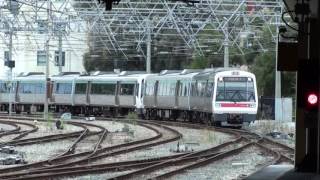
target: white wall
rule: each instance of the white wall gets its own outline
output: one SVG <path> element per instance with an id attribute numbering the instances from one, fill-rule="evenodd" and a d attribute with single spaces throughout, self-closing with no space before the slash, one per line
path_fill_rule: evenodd
<path id="1" fill-rule="evenodd" d="M 25 34 L 18 33 L 20 34 L 14 38 L 13 43 L 14 51 L 13 49 L 12 59 L 15 60 L 15 68 L 13 69 L 14 75 L 16 75 L 22 72 L 45 72 L 47 66 L 37 66 L 37 50 L 45 50 L 45 44 L 43 43 L 40 44 L 36 42 L 26 38 Z M 63 66 L 62 71 L 70 71 L 83 72 L 84 70 L 82 59 L 83 54 L 87 51 L 87 46 L 84 40 L 83 42 L 78 41 L 72 44 L 68 41 L 64 40 L 63 43 L 62 50 L 65 51 L 65 66 Z M 50 75 L 59 73 L 59 67 L 54 65 L 54 61 L 55 51 L 58 51 L 58 39 L 51 39 L 49 48 L 50 52 L 49 61 L 50 69 Z M 0 77 L 6 76 L 5 70 L 8 68 L 4 66 L 4 51 L 7 51 L 8 49 L 3 43 L 0 46 L 1 51 L 0 52 Z M 43 38 L 43 42 L 45 42 L 45 36 L 37 38 Z"/>
<path id="2" fill-rule="evenodd" d="M 17 31 L 13 37 L 13 50 L 12 59 L 15 60 L 15 67 L 13 70 L 13 75 L 16 75 L 22 72 L 45 72 L 46 68 L 45 66 L 37 66 L 37 50 L 45 50 L 45 42 L 47 38 L 47 34 L 39 34 L 39 32 L 33 31 L 26 32 L 24 31 Z M 62 47 L 62 51 L 65 51 L 65 65 L 62 69 L 62 71 L 70 71 L 83 72 L 84 70 L 82 59 L 83 54 L 88 50 L 87 41 L 87 37 L 86 32 L 78 32 L 73 29 L 63 36 Z M 0 78 L 6 77 L 6 72 L 8 68 L 4 66 L 4 51 L 8 51 L 8 36 L 6 37 L 4 33 L 0 32 Z M 50 53 L 50 59 L 49 63 L 50 67 L 50 75 L 57 74 L 60 67 L 54 65 L 54 59 L 55 51 L 58 51 L 58 37 L 51 35 L 50 38 L 50 47 L 49 45 Z M 33 18 L 35 17 L 32 11 L 28 11 L 29 6 L 24 6 L 25 13 L 25 17 Z M 38 12 L 37 18 L 46 19 L 46 11 L 42 12 Z M 60 5 L 64 5 L 63 1 L 52 1 L 55 3 L 55 7 L 59 7 Z M 74 23 L 76 24 L 70 24 L 70 26 L 77 27 L 79 22 Z M 60 17 L 60 14 L 53 14 L 53 16 Z M 85 22 L 80 22 L 81 24 L 85 26 Z"/>

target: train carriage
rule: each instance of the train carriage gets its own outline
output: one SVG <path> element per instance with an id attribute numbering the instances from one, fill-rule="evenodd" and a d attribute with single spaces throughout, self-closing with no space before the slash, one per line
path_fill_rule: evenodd
<path id="1" fill-rule="evenodd" d="M 13 98 L 16 105 L 16 112 L 27 111 L 25 112 L 42 111 L 43 109 L 43 103 L 45 99 L 45 75 L 42 73 L 23 73 L 16 77 L 13 81 L 14 87 L 16 88 L 14 92 L 14 98 Z"/>
<path id="2" fill-rule="evenodd" d="M 8 79 L 1 78 L 0 81 L 0 107 L 1 111 L 6 111 L 8 110 L 9 96 L 9 84 L 7 80 Z M 10 98 L 13 99 L 13 97 Z"/>
<path id="3" fill-rule="evenodd" d="M 150 78 L 147 78 L 145 92 L 146 96 L 144 99 L 144 104 L 147 110 L 146 115 L 149 119 L 158 117 L 165 118 L 170 118 L 177 119 L 180 113 L 179 111 L 190 111 L 190 89 L 192 78 L 201 70 L 194 70 L 186 69 L 182 71 L 168 70 L 162 71 L 158 76 L 154 76 Z"/>
<path id="4" fill-rule="evenodd" d="M 79 99 L 74 97 L 74 89 L 75 79 L 81 74 L 77 72 L 63 72 L 59 74 L 54 76 L 50 77 L 51 82 L 51 86 L 47 87 L 50 89 L 49 92 L 49 98 L 50 104 L 54 106 L 56 112 L 69 111 L 71 105 L 72 107 L 75 103 L 75 99 Z"/>
<path id="5" fill-rule="evenodd" d="M 258 104 L 256 81 L 254 74 L 234 68 L 216 68 L 214 69 L 197 70 L 187 69 L 182 71 L 168 70 L 163 71 L 159 74 L 148 74 L 141 72 L 124 71 L 120 73 L 105 73 L 99 72 L 89 75 L 81 75 L 78 73 L 67 72 L 51 77 L 51 83 L 48 83 L 49 103 L 52 108 L 57 112 L 71 111 L 74 114 L 118 116 L 119 113 L 125 115 L 132 111 L 136 111 L 139 116 L 149 119 L 170 119 L 175 120 L 179 118 L 185 120 L 220 125 L 240 126 L 244 123 L 254 121 L 257 112 Z M 29 73 L 27 74 L 22 74 L 13 80 L 14 87 L 13 100 L 16 104 L 14 109 L 18 112 L 22 111 L 31 112 L 33 108 L 38 111 L 42 111 L 45 98 L 46 81 L 44 75 L 40 73 Z M 2 110 L 7 110 L 9 101 L 8 97 L 8 83 L 4 80 L 0 80 L 0 100 Z"/>
<path id="6" fill-rule="evenodd" d="M 107 111 L 110 115 L 116 116 L 119 111 L 123 114 L 127 113 L 130 111 L 136 110 L 140 115 L 143 111 L 143 104 L 142 100 L 143 96 L 142 91 L 144 83 L 146 77 L 151 76 L 151 74 L 146 74 L 143 72 L 136 72 L 124 71 L 119 74 L 113 73 L 97 73 L 91 76 L 82 76 L 78 77 L 75 81 L 75 106 L 81 106 L 86 105 L 88 110 L 94 114 L 106 114 Z M 79 98 L 80 95 L 83 98 Z M 84 99 L 85 95 L 87 97 Z"/>
<path id="7" fill-rule="evenodd" d="M 212 108 L 213 116 L 215 121 L 221 122 L 222 125 L 227 124 L 237 124 L 248 123 L 253 122 L 256 118 L 258 107 L 258 99 L 256 83 L 255 75 L 246 71 L 236 70 L 222 70 L 216 73 L 215 77 L 215 85 L 212 103 Z"/>

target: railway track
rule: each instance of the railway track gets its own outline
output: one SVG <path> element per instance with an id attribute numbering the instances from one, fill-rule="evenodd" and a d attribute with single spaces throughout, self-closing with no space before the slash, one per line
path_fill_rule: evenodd
<path id="1" fill-rule="evenodd" d="M 153 137 L 135 141 L 128 143 L 121 144 L 109 147 L 99 149 L 97 148 L 98 144 L 95 147 L 93 151 L 80 153 L 71 155 L 60 156 L 47 161 L 39 162 L 17 167 L 12 168 L 0 169 L 0 173 L 9 172 L 14 172 L 13 175 L 11 173 L 10 176 L 15 176 L 14 174 L 21 170 L 25 171 L 27 169 L 31 170 L 26 174 L 32 174 L 32 171 L 36 169 L 48 170 L 49 169 L 69 167 L 74 165 L 85 164 L 89 162 L 93 162 L 98 159 L 119 154 L 128 153 L 137 150 L 152 146 L 177 140 L 181 137 L 180 133 L 169 128 L 163 127 L 159 128 L 159 125 L 153 125 L 154 127 L 150 125 L 141 125 L 157 132 L 157 136 Z M 171 133 L 175 135 L 171 137 L 162 138 L 165 134 Z M 8 178 L 6 174 L 1 174 L 0 178 Z M 161 128 L 167 131 L 159 132 Z M 74 158 L 79 158 L 81 159 L 74 160 Z M 73 158 L 73 161 L 69 160 Z M 100 142 L 103 140 L 99 140 L 99 143 Z"/>
<path id="2" fill-rule="evenodd" d="M 4 132 L 3 134 L 0 134 L 0 137 L 11 135 L 18 134 L 11 140 L 18 140 L 23 138 L 30 134 L 38 131 L 38 127 L 35 125 L 31 123 L 21 122 L 17 121 L 13 121 L 2 119 L 0 119 L 0 123 L 4 123 L 13 125 L 13 126 L 17 127 L 17 128 L 13 130 L 8 132 Z M 22 130 L 21 126 L 29 127 L 26 129 L 28 130 Z M 0 144 L 0 145 L 1 146 L 3 143 Z"/>
<path id="3" fill-rule="evenodd" d="M 14 128 L 9 130 L 4 130 L 1 132 L 0 133 L 0 138 L 4 136 L 6 136 L 17 133 L 20 131 L 21 127 L 16 124 L 16 123 L 9 121 L 0 121 L 0 124 L 4 124 L 12 127 Z"/>
<path id="4" fill-rule="evenodd" d="M 211 148 L 200 151 L 189 153 L 184 153 L 176 155 L 150 159 L 142 160 L 125 161 L 116 163 L 108 163 L 92 164 L 92 162 L 102 158 L 119 154 L 128 153 L 144 148 L 153 146 L 164 143 L 173 141 L 181 138 L 181 134 L 174 138 L 165 140 L 160 140 L 162 136 L 160 132 L 156 135 L 161 137 L 153 139 L 149 138 L 142 140 L 141 139 L 137 146 L 137 142 L 122 144 L 111 147 L 100 149 L 98 147 L 105 137 L 108 132 L 104 132 L 99 141 L 92 151 L 74 154 L 62 154 L 48 161 L 37 164 L 16 169 L 7 169 L 3 171 L 0 168 L 0 179 L 41 179 L 53 177 L 71 176 L 105 172 L 111 172 L 129 170 L 133 170 L 132 172 L 113 177 L 112 179 L 128 179 L 145 177 L 157 179 L 162 179 L 183 173 L 187 170 L 201 167 L 239 153 L 250 147 L 258 147 L 263 151 L 273 156 L 273 161 L 263 165 L 275 164 L 283 162 L 292 163 L 292 159 L 293 149 L 281 144 L 248 131 L 231 129 L 215 128 L 207 127 L 202 125 L 183 123 L 159 121 L 138 121 L 146 127 L 153 125 L 165 127 L 165 125 L 172 125 L 185 127 L 203 129 L 201 128 L 213 129 L 234 135 L 235 139 Z M 164 173 L 154 173 L 169 167 L 175 167 L 168 170 Z M 71 161 L 77 155 L 79 159 Z M 121 121 L 130 122 L 130 120 L 126 120 L 120 119 Z"/>
<path id="5" fill-rule="evenodd" d="M 121 175 L 111 178 L 112 179 L 165 179 L 178 174 L 183 173 L 188 170 L 200 167 L 223 159 L 232 155 L 236 155 L 250 147 L 256 146 L 260 148 L 261 150 L 270 154 L 274 157 L 273 161 L 267 163 L 262 167 L 272 164 L 279 164 L 284 158 L 286 162 L 293 163 L 292 159 L 288 158 L 278 151 L 265 144 L 266 141 L 275 146 L 280 146 L 285 149 L 290 150 L 291 154 L 294 150 L 284 145 L 265 138 L 257 134 L 251 132 L 240 130 L 230 130 L 238 133 L 238 139 L 233 144 L 237 144 L 244 140 L 244 144 L 226 151 L 216 151 L 216 148 L 226 149 L 227 144 L 231 142 L 222 144 L 212 149 L 205 150 L 205 152 L 212 152 L 208 154 L 203 154 L 203 152 L 198 152 L 186 155 L 182 157 L 177 158 L 151 165 L 126 174 Z M 154 173 L 154 171 L 163 171 L 167 168 L 168 169 L 173 169 L 175 170 L 170 170 L 164 173 Z M 180 125 L 191 127 L 195 125 L 177 123 Z M 192 158 L 188 158 L 190 155 L 198 155 Z M 231 131 L 224 129 L 219 129 L 222 131 Z M 175 124 L 170 122 L 165 124 Z M 199 125 L 194 126 L 199 128 Z M 170 168 L 174 166 L 176 168 Z"/>
<path id="6" fill-rule="evenodd" d="M 38 137 L 28 138 L 21 139 L 24 137 L 28 134 L 33 133 L 31 132 L 36 132 L 35 129 L 38 130 L 38 126 L 37 128 L 36 125 L 28 123 L 22 122 L 17 122 L 15 121 L 11 123 L 21 124 L 33 126 L 33 129 L 27 131 L 17 132 L 15 133 L 19 134 L 20 132 L 20 135 L 12 139 L 12 140 L 1 143 L 0 146 L 8 145 L 13 146 L 21 146 L 34 144 L 45 143 L 53 141 L 56 141 L 69 138 L 81 137 L 82 138 L 77 141 L 79 141 L 82 139 L 86 136 L 91 136 L 93 135 L 102 133 L 105 129 L 104 127 L 91 124 L 82 123 L 76 122 L 67 122 L 67 124 L 71 124 L 75 126 L 77 126 L 83 129 L 84 130 L 74 132 L 57 134 L 50 135 Z M 98 128 L 101 130 L 94 132 L 90 132 L 88 127 L 93 127 Z"/>

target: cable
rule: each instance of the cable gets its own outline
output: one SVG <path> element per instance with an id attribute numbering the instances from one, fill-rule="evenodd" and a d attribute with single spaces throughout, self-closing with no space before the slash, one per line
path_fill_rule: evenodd
<path id="1" fill-rule="evenodd" d="M 288 24 L 289 23 L 285 21 L 284 16 L 286 14 L 291 12 L 295 12 L 293 11 L 285 11 L 284 13 L 283 11 L 281 18 L 282 20 L 285 24 L 287 26 L 291 29 L 296 31 L 305 35 L 310 35 L 310 33 L 301 31 L 298 29 Z"/>
<path id="2" fill-rule="evenodd" d="M 281 33 L 279 33 L 282 38 L 287 39 L 295 39 L 296 41 L 297 37 L 293 36 L 287 36 Z"/>
<path id="3" fill-rule="evenodd" d="M 287 26 L 293 30 L 297 31 L 298 33 L 299 31 L 299 29 L 297 29 L 294 27 L 288 24 L 288 22 L 286 22 L 285 18 L 284 20 L 284 15 L 291 12 L 295 12 L 293 11 L 285 11 L 284 13 L 283 11 L 281 18 L 282 20 L 285 24 Z"/>

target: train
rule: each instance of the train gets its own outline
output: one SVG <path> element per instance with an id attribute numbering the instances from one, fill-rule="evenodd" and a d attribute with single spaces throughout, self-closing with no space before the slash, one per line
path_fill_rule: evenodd
<path id="1" fill-rule="evenodd" d="M 73 115 L 94 116 L 109 116 L 113 117 L 124 116 L 131 112 L 135 112 L 141 119 L 168 120 L 179 120 L 203 123 L 210 125 L 221 126 L 240 126 L 255 121 L 258 108 L 258 100 L 256 79 L 254 74 L 246 71 L 234 68 L 210 68 L 204 69 L 164 70 L 156 74 L 150 74 L 138 71 L 123 71 L 118 73 L 110 72 L 102 72 L 98 71 L 90 74 L 81 74 L 77 72 L 65 72 L 51 76 L 47 81 L 44 73 L 22 73 L 15 78 L 10 83 L 5 79 L 0 79 L 0 111 L 8 111 L 10 100 L 13 105 L 13 111 L 16 113 L 30 113 L 43 112 L 46 93 L 48 94 L 48 101 L 50 112 L 57 113 L 69 112 Z"/>

